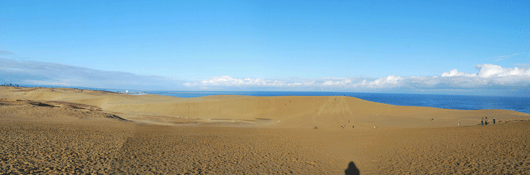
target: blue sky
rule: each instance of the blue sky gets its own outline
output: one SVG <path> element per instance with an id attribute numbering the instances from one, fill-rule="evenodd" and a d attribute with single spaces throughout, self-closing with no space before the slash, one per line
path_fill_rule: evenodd
<path id="1" fill-rule="evenodd" d="M 256 1 L 252 2 L 246 1 L 3 1 L 0 5 L 0 64 L 1 81 L 8 81 L 22 84 L 80 86 L 103 88 L 132 88 L 152 90 L 302 90 L 431 93 L 452 93 L 456 91 L 474 94 L 489 94 L 493 91 L 500 94 L 518 95 L 529 89 L 530 65 L 530 1 L 414 1 L 406 2 L 394 1 Z M 126 74 L 131 83 L 116 83 L 114 79 L 92 77 L 121 77 Z M 64 75 L 60 72 L 70 68 L 77 71 Z M 51 67 L 55 69 L 38 69 L 34 67 Z"/>

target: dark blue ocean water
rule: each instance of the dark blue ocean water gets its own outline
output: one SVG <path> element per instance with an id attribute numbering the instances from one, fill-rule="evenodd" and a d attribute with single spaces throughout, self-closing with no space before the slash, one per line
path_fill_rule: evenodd
<path id="1" fill-rule="evenodd" d="M 441 108 L 467 110 L 488 109 L 504 109 L 522 112 L 530 114 L 530 97 L 507 97 L 485 96 L 443 95 L 417 94 L 398 94 L 376 93 L 363 93 L 341 92 L 300 92 L 278 91 L 194 91 L 152 91 L 146 93 L 153 94 L 188 98 L 195 97 L 199 97 L 213 95 L 235 95 L 258 96 L 347 96 L 354 97 L 370 101 L 395 105 L 412 106 L 420 106 Z"/>

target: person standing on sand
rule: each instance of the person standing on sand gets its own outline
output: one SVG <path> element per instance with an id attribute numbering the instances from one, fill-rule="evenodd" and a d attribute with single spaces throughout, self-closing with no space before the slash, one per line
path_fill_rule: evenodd
<path id="1" fill-rule="evenodd" d="M 493 120 L 493 124 L 495 124 L 496 123 L 496 119 L 494 118 Z"/>
<path id="2" fill-rule="evenodd" d="M 458 126 L 460 126 L 460 122 L 458 122 Z"/>
<path id="3" fill-rule="evenodd" d="M 488 123 L 488 120 L 486 116 L 485 118 L 485 125 L 489 124 Z"/>
<path id="4" fill-rule="evenodd" d="M 482 118 L 481 121 L 481 125 L 484 126 L 484 118 Z"/>

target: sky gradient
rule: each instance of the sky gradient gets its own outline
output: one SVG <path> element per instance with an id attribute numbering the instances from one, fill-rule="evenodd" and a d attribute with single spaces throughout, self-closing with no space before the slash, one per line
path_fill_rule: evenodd
<path id="1" fill-rule="evenodd" d="M 428 2 L 420 1 L 401 2 L 375 1 L 253 1 L 16 1 L 1 1 L 0 11 L 0 81 L 32 85 L 55 85 L 148 90 L 295 90 L 385 92 L 460 94 L 528 96 L 530 77 L 530 21 L 530 2 L 526 1 L 437 1 Z M 71 69 L 70 73 L 63 72 Z"/>

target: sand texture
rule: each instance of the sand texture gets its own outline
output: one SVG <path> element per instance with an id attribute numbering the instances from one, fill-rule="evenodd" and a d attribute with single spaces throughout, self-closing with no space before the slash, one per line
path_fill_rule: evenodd
<path id="1" fill-rule="evenodd" d="M 358 171 L 362 174 L 530 174 L 530 115 L 514 111 L 500 110 L 456 110 L 388 105 L 345 96 L 317 97 L 259 97 L 237 96 L 212 96 L 196 98 L 182 98 L 153 95 L 131 95 L 98 91 L 56 88 L 28 88 L 0 87 L 0 174 L 47 174 L 56 173 L 79 174 L 93 173 L 100 174 L 304 174 L 343 174 Z M 482 117 L 497 118 L 497 125 L 479 126 Z"/>

